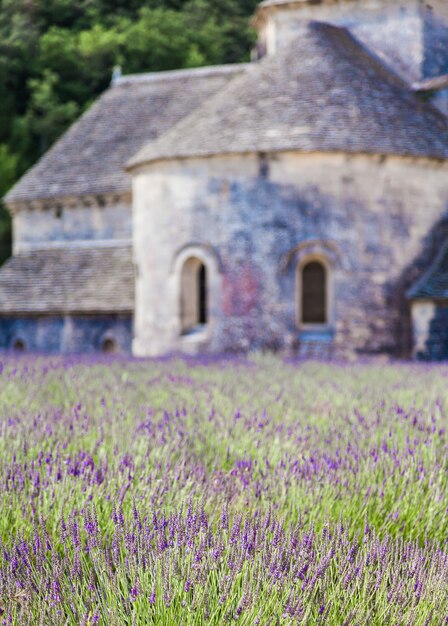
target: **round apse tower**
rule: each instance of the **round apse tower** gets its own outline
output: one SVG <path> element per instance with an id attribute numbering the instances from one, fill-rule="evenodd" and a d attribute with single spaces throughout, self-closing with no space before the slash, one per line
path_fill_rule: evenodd
<path id="1" fill-rule="evenodd" d="M 321 12 L 307 17 L 325 17 L 324 10 L 333 11 L 334 21 L 354 16 L 356 6 L 364 18 L 358 22 L 365 32 L 378 33 L 380 3 L 340 1 L 331 4 L 266 2 L 255 18 L 269 28 L 269 20 L 275 20 L 279 44 L 230 80 L 228 84 L 154 142 L 148 144 L 127 164 L 133 178 L 134 258 L 136 269 L 136 303 L 134 353 L 139 356 L 158 355 L 174 352 L 207 353 L 263 349 L 280 350 L 307 356 L 309 347 L 318 356 L 390 353 L 398 356 L 408 350 L 411 331 L 404 296 L 409 280 L 414 279 L 422 249 L 429 244 L 432 230 L 445 213 L 447 197 L 448 128 L 446 118 L 422 100 L 345 25 L 305 18 L 302 11 Z M 387 2 L 385 20 L 395 21 L 403 7 Z M 298 20 L 289 41 L 286 29 L 291 29 L 297 12 Z M 281 11 L 292 11 L 287 20 Z"/>

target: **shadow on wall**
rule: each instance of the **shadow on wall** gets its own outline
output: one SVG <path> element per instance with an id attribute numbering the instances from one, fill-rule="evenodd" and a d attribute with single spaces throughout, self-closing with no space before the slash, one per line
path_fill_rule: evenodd
<path id="1" fill-rule="evenodd" d="M 447 54 L 448 44 L 448 27 L 433 10 L 429 5 L 424 8 L 424 46 L 425 54 L 423 71 L 425 77 L 432 77 L 439 76 L 448 73 L 448 58 Z"/>
<path id="2" fill-rule="evenodd" d="M 437 306 L 436 308 L 435 315 L 430 324 L 428 339 L 425 348 L 425 353 L 416 355 L 419 360 L 436 361 L 444 361 L 448 360 L 448 306 Z"/>
<path id="3" fill-rule="evenodd" d="M 411 357 L 413 348 L 411 310 L 411 305 L 405 293 L 426 273 L 444 244 L 448 238 L 448 206 L 446 213 L 432 228 L 425 238 L 420 255 L 410 265 L 405 268 L 400 277 L 393 285 L 388 285 L 388 306 L 400 312 L 394 322 L 394 333 L 398 339 L 400 347 L 400 354 L 396 355 L 407 358 Z M 438 314 L 432 323 L 440 330 L 440 323 L 443 323 L 445 313 L 440 313 L 438 308 Z M 435 331 L 436 327 L 431 329 Z"/>

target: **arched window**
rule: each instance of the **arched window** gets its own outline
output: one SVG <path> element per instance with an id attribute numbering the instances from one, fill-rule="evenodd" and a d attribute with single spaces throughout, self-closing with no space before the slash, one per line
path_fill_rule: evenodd
<path id="1" fill-rule="evenodd" d="M 328 285 L 327 268 L 322 262 L 313 260 L 305 264 L 301 269 L 301 278 L 300 283 L 302 292 L 298 295 L 301 299 L 301 324 L 310 324 L 323 325 L 328 323 Z"/>
<path id="2" fill-rule="evenodd" d="M 26 345 L 24 340 L 20 338 L 15 338 L 12 344 L 12 346 L 13 350 L 17 352 L 24 352 L 26 349 Z"/>
<path id="3" fill-rule="evenodd" d="M 105 338 L 104 338 L 101 344 L 101 351 L 106 354 L 112 354 L 117 352 L 118 348 L 117 343 L 115 339 L 111 337 L 107 337 Z"/>
<path id="4" fill-rule="evenodd" d="M 182 268 L 181 279 L 181 305 L 180 309 L 181 313 L 181 329 L 183 334 L 187 334 L 199 329 L 208 323 L 208 282 L 207 269 L 204 263 L 196 257 L 191 257 L 185 261 Z"/>

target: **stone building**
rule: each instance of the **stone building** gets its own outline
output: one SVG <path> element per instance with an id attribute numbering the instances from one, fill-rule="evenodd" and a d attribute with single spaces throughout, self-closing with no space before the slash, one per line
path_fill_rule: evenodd
<path id="1" fill-rule="evenodd" d="M 6 196 L 14 224 L 14 254 L 0 271 L 0 347 L 58 352 L 122 350 L 144 357 L 175 352 L 198 353 L 268 348 L 301 355 L 338 356 L 385 354 L 398 357 L 448 359 L 448 3 L 435 0 L 429 6 L 419 0 L 267 0 L 260 5 L 253 20 L 260 36 L 251 64 L 119 77 L 91 108 Z"/>

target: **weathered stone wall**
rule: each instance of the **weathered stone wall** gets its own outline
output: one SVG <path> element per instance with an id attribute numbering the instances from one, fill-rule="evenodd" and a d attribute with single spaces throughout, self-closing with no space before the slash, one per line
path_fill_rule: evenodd
<path id="1" fill-rule="evenodd" d="M 324 344 L 326 350 L 336 355 L 389 353 L 397 356 L 410 354 L 412 341 L 409 305 L 405 298 L 406 289 L 419 277 L 433 259 L 448 211 L 447 164 L 403 158 L 290 153 L 267 156 L 251 155 L 159 163 L 139 170 L 134 179 L 134 248 L 137 271 L 137 291 L 134 350 L 137 355 L 154 355 L 172 351 L 218 351 L 268 347 L 293 351 L 310 343 Z M 297 329 L 296 266 L 307 255 L 323 255 L 331 267 L 331 324 L 315 337 Z M 178 257 L 188 258 L 188 251 L 202 250 L 209 260 L 210 276 L 209 290 L 211 318 L 207 334 L 183 338 L 180 333 Z"/>
<path id="2" fill-rule="evenodd" d="M 298 34 L 301 24 L 310 20 L 324 21 L 347 27 L 366 45 L 407 80 L 411 82 L 443 73 L 448 61 L 448 51 L 444 43 L 448 36 L 448 12 L 445 0 L 439 0 L 430 3 L 431 7 L 424 5 L 417 0 L 341 0 L 334 2 L 314 2 L 306 3 L 298 2 L 296 6 L 278 6 L 264 11 L 265 19 L 259 21 L 260 41 L 260 48 L 272 54 L 282 45 L 289 42 Z"/>
<path id="3" fill-rule="evenodd" d="M 97 203 L 73 204 L 68 205 L 60 204 L 47 208 L 22 209 L 14 213 L 13 218 L 14 244 L 14 253 L 36 247 L 68 243 L 77 241 L 132 240 L 132 209 L 130 199 L 129 202 L 102 205 Z"/>
<path id="4" fill-rule="evenodd" d="M 0 316 L 0 350 L 13 350 L 18 343 L 23 345 L 25 351 L 52 353 L 91 353 L 100 352 L 104 349 L 106 340 L 114 342 L 118 352 L 129 353 L 131 350 L 133 321 L 130 315 L 50 315 L 46 316 Z"/>

